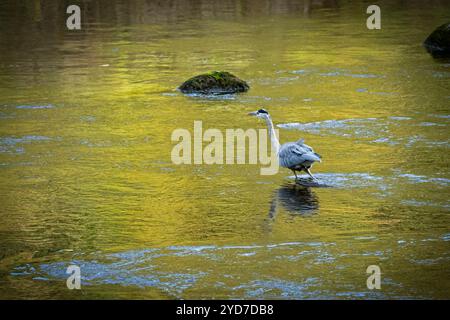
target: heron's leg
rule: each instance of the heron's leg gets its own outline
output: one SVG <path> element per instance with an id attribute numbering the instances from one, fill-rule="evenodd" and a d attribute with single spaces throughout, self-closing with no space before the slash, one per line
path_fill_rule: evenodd
<path id="1" fill-rule="evenodd" d="M 312 174 L 309 169 L 310 168 L 305 168 L 305 170 L 310 177 L 314 180 L 317 181 L 317 180 Z"/>
<path id="2" fill-rule="evenodd" d="M 295 180 L 298 180 L 298 177 L 295 170 L 292 170 L 295 176 Z"/>

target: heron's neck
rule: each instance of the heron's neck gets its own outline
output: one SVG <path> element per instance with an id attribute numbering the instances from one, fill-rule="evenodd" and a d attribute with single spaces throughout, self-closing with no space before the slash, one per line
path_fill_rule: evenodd
<path id="1" fill-rule="evenodd" d="M 268 129 L 271 141 L 272 147 L 274 152 L 278 153 L 278 152 L 280 148 L 280 144 L 276 135 L 276 134 L 273 123 L 270 117 L 270 116 L 266 118 L 266 122 Z"/>

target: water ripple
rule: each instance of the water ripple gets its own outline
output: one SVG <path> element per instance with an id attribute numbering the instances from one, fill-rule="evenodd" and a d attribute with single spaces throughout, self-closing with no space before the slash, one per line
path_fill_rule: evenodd
<path id="1" fill-rule="evenodd" d="M 228 290 L 230 298 L 236 296 L 250 298 L 332 298 L 335 294 L 325 292 L 321 289 L 326 281 L 333 281 L 316 274 L 296 275 L 297 280 L 279 278 L 276 273 L 271 275 L 267 270 L 263 272 L 264 276 L 254 271 L 273 266 L 281 266 L 289 263 L 299 265 L 306 272 L 312 268 L 332 266 L 339 279 L 340 272 L 344 274 L 354 257 L 375 257 L 382 260 L 389 259 L 393 250 L 376 250 L 368 251 L 364 245 L 360 249 L 357 243 L 349 247 L 347 243 L 321 242 L 292 242 L 265 244 L 217 246 L 213 245 L 189 246 L 172 246 L 105 254 L 98 252 L 90 254 L 74 254 L 74 260 L 19 265 L 10 272 L 11 277 L 26 277 L 39 281 L 59 280 L 63 281 L 67 280 L 66 268 L 70 265 L 79 265 L 82 276 L 82 285 L 116 285 L 143 288 L 154 287 L 176 298 L 182 298 L 187 290 L 200 287 L 209 292 L 210 286 L 219 287 L 223 290 Z M 409 261 L 417 265 L 446 263 L 449 258 L 429 257 L 425 259 L 416 258 Z M 351 295 L 367 296 L 367 291 L 352 288 L 352 284 L 336 283 L 338 293 L 344 289 Z M 395 243 L 424 246 L 428 243 L 420 240 L 406 240 L 400 239 Z M 221 282 L 200 281 L 202 278 L 221 276 Z M 235 281 L 241 278 L 243 270 L 249 270 L 244 283 L 236 284 Z M 383 241 L 371 235 L 357 237 L 362 240 Z M 445 234 L 441 237 L 423 240 L 448 241 L 450 234 Z M 402 285 L 391 280 L 386 284 L 392 287 Z M 405 245 L 395 250 L 407 250 L 411 246 Z M 213 257 L 220 256 L 220 263 Z M 183 265 L 183 270 L 176 267 Z M 261 255 L 266 258 L 261 260 Z"/>
<path id="2" fill-rule="evenodd" d="M 395 131 L 401 121 L 402 126 L 411 128 L 404 133 L 416 132 L 418 127 L 446 127 L 447 123 L 442 123 L 427 121 L 415 122 L 411 117 L 397 116 L 392 116 L 387 118 L 368 118 L 333 120 L 328 120 L 306 123 L 300 123 L 296 122 L 279 124 L 278 127 L 284 129 L 298 130 L 318 135 L 334 135 L 344 137 L 362 139 L 368 140 L 373 143 L 383 143 L 393 145 L 403 145 L 406 147 L 410 147 L 418 143 L 428 147 L 450 147 L 450 141 L 446 140 L 439 141 L 431 140 L 419 134 L 411 135 L 400 135 Z"/>

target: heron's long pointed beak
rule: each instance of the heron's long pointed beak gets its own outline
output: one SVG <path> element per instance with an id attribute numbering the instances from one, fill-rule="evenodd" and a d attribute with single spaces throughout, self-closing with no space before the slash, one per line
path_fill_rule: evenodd
<path id="1" fill-rule="evenodd" d="M 251 112 L 247 114 L 250 116 L 256 116 L 257 114 L 257 112 Z"/>

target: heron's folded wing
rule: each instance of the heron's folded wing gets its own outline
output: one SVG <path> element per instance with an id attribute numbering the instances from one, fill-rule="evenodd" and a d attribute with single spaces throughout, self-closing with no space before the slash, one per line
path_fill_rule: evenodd
<path id="1" fill-rule="evenodd" d="M 311 152 L 314 152 L 313 148 L 308 145 L 304 143 L 304 139 L 300 139 L 302 140 L 297 141 L 297 144 L 304 149 L 305 149 Z"/>
<path id="2" fill-rule="evenodd" d="M 316 156 L 314 153 L 303 147 L 295 143 L 288 143 L 283 145 L 280 149 L 279 156 L 280 165 L 284 167 L 293 167 L 301 164 L 307 161 L 309 162 L 320 161 L 320 157 Z"/>
<path id="3" fill-rule="evenodd" d="M 314 152 L 313 148 L 308 145 L 304 143 L 304 139 L 301 139 L 296 142 L 301 148 L 308 150 L 311 153 L 317 157 L 318 157 L 319 160 L 315 160 L 313 161 L 317 161 L 321 162 L 322 156 L 319 154 L 315 152 Z"/>

